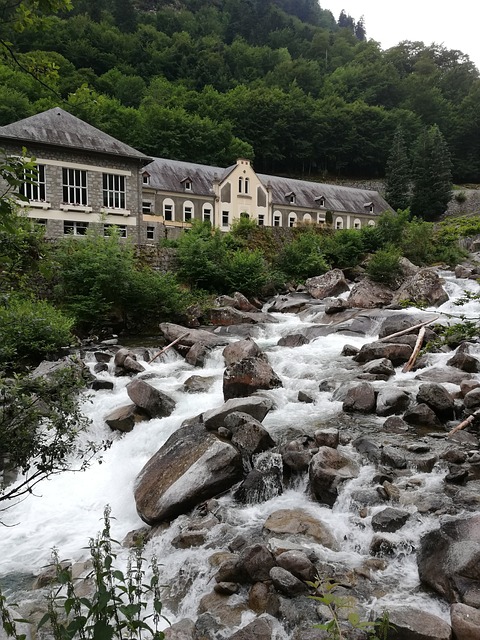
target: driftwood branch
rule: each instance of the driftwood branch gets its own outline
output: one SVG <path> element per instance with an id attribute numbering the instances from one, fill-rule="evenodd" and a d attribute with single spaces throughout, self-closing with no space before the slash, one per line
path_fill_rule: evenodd
<path id="1" fill-rule="evenodd" d="M 421 348 L 424 338 L 426 329 L 424 325 L 423 327 L 421 327 L 417 337 L 417 340 L 413 351 L 411 356 L 408 361 L 404 366 L 401 373 L 406 373 L 410 371 L 415 363 Z"/>
<path id="2" fill-rule="evenodd" d="M 437 316 L 432 319 L 418 324 L 410 327 L 401 331 L 389 335 L 382 338 L 377 341 L 379 342 L 386 342 L 393 338 L 402 336 L 412 332 L 416 330 L 426 326 L 436 321 L 441 316 Z"/>
<path id="3" fill-rule="evenodd" d="M 173 341 L 156 354 L 148 363 L 149 364 L 150 364 L 161 355 L 184 338 L 190 333 L 188 332 L 185 333 Z"/>
<path id="4" fill-rule="evenodd" d="M 480 416 L 480 409 L 478 409 L 471 415 L 462 422 L 452 429 L 447 435 L 447 437 L 449 437 L 469 425 L 474 421 L 476 417 Z"/>

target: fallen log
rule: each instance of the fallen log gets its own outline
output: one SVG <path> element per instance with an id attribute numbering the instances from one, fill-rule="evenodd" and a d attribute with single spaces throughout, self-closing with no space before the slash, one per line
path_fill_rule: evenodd
<path id="1" fill-rule="evenodd" d="M 379 339 L 378 342 L 388 342 L 388 340 L 405 335 L 411 332 L 426 326 L 436 321 L 441 316 L 437 316 L 432 319 L 418 324 L 410 327 L 401 331 L 394 333 Z"/>
<path id="2" fill-rule="evenodd" d="M 446 437 L 449 437 L 469 425 L 474 421 L 476 417 L 480 416 L 480 409 L 478 409 L 471 415 L 454 428 L 448 433 Z"/>
<path id="3" fill-rule="evenodd" d="M 425 326 L 421 327 L 417 337 L 417 340 L 412 354 L 410 358 L 403 368 L 401 373 L 406 373 L 410 371 L 415 363 L 419 353 L 424 340 L 425 332 L 426 331 Z"/>
<path id="4" fill-rule="evenodd" d="M 190 333 L 186 331 L 186 333 L 177 338 L 165 347 L 154 356 L 148 363 L 149 364 L 150 364 L 161 355 L 184 338 Z"/>

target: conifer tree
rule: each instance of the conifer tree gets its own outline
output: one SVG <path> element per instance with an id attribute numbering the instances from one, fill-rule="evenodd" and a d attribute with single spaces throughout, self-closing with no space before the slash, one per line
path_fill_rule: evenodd
<path id="1" fill-rule="evenodd" d="M 414 155 L 413 178 L 413 192 L 411 206 L 411 214 L 433 221 L 445 212 L 452 195 L 452 185 L 451 162 L 450 154 L 444 138 L 438 126 L 434 125 L 425 129 L 418 139 Z"/>
<path id="2" fill-rule="evenodd" d="M 394 136 L 391 149 L 386 168 L 386 180 L 385 185 L 387 202 L 391 205 L 394 210 L 404 210 L 409 206 L 410 200 L 409 192 L 410 188 L 411 170 L 402 128 L 398 127 Z"/>

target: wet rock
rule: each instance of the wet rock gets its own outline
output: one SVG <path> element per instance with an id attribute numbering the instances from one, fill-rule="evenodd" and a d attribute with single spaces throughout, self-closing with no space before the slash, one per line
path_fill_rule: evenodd
<path id="1" fill-rule="evenodd" d="M 346 300 L 339 298 L 333 298 L 329 299 L 325 299 L 325 307 L 324 312 L 328 315 L 332 315 L 346 310 L 349 306 Z"/>
<path id="2" fill-rule="evenodd" d="M 396 447 L 387 445 L 383 447 L 381 457 L 381 461 L 383 464 L 396 469 L 402 469 L 406 468 L 407 464 L 404 452 L 400 449 Z"/>
<path id="3" fill-rule="evenodd" d="M 464 407 L 470 410 L 475 410 L 480 408 L 480 387 L 472 390 L 467 393 L 464 398 Z"/>
<path id="4" fill-rule="evenodd" d="M 297 313 L 301 311 L 312 302 L 311 297 L 303 293 L 294 293 L 287 296 L 277 296 L 272 304 L 268 308 L 268 312 L 273 313 L 273 312 L 288 313 Z"/>
<path id="5" fill-rule="evenodd" d="M 408 431 L 409 427 L 407 423 L 401 418 L 397 416 L 391 416 L 384 421 L 383 428 L 384 430 L 391 433 L 404 433 Z"/>
<path id="6" fill-rule="evenodd" d="M 370 461 L 374 463 L 379 463 L 381 458 L 381 450 L 379 446 L 369 438 L 365 436 L 361 436 L 355 439 L 352 443 L 356 450 Z"/>
<path id="7" fill-rule="evenodd" d="M 465 380 L 471 378 L 471 374 L 466 373 L 452 367 L 445 366 L 443 367 L 432 367 L 416 375 L 414 379 L 418 380 L 442 383 L 448 383 L 460 385 Z"/>
<path id="8" fill-rule="evenodd" d="M 164 630 L 165 640 L 195 640 L 195 623 L 190 619 L 186 618 L 174 624 Z"/>
<path id="9" fill-rule="evenodd" d="M 135 357 L 128 355 L 123 361 L 123 365 L 120 368 L 123 372 L 128 374 L 132 373 L 136 374 L 145 371 L 145 367 L 138 362 Z M 115 374 L 116 375 L 120 374 L 117 367 Z"/>
<path id="10" fill-rule="evenodd" d="M 378 333 L 379 338 L 386 338 L 391 335 L 411 328 L 429 319 L 428 315 L 423 314 L 397 313 L 393 313 L 383 321 Z M 412 329 L 412 333 L 416 335 L 418 333 L 418 329 Z M 431 315 L 432 319 L 435 317 Z"/>
<path id="11" fill-rule="evenodd" d="M 339 433 L 338 429 L 332 428 L 327 428 L 325 429 L 320 429 L 315 431 L 314 436 L 315 442 L 318 447 L 323 446 L 331 447 L 337 449 L 339 442 Z"/>
<path id="12" fill-rule="evenodd" d="M 215 580 L 217 583 L 226 582 L 244 583 L 248 582 L 249 578 L 239 556 L 232 554 L 231 556 L 223 561 L 218 568 L 217 574 L 215 576 Z"/>
<path id="13" fill-rule="evenodd" d="M 298 394 L 297 398 L 299 402 L 308 403 L 314 403 L 314 397 L 308 393 L 300 390 Z"/>
<path id="14" fill-rule="evenodd" d="M 428 268 L 423 268 L 405 282 L 395 294 L 392 302 L 399 303 L 403 301 L 409 301 L 415 304 L 426 304 L 429 306 L 439 306 L 448 301 L 449 297 L 442 285 L 442 280 L 434 269 Z"/>
<path id="15" fill-rule="evenodd" d="M 309 464 L 314 453 L 312 450 L 314 447 L 314 443 L 310 438 L 306 437 L 291 441 L 282 446 L 280 450 L 284 464 L 287 468 L 296 473 L 307 471 Z"/>
<path id="16" fill-rule="evenodd" d="M 398 530 L 406 523 L 410 516 L 409 512 L 399 509 L 388 507 L 378 512 L 372 517 L 372 527 L 374 531 L 388 532 L 392 533 Z"/>
<path id="17" fill-rule="evenodd" d="M 337 386 L 337 382 L 333 379 L 326 379 L 319 382 L 319 391 L 322 392 L 330 392 L 335 390 Z"/>
<path id="18" fill-rule="evenodd" d="M 212 347 L 199 342 L 193 345 L 188 351 L 185 356 L 185 361 L 189 364 L 196 367 L 204 367 L 207 358 L 211 352 Z"/>
<path id="19" fill-rule="evenodd" d="M 407 409 L 410 403 L 410 396 L 404 391 L 398 388 L 384 387 L 378 392 L 376 406 L 376 414 L 383 417 L 401 413 Z"/>
<path id="20" fill-rule="evenodd" d="M 223 624 L 222 626 L 213 615 L 208 612 L 206 612 L 199 614 L 195 622 L 195 632 L 194 636 L 195 640 L 214 640 L 218 637 L 218 633 L 225 628 Z"/>
<path id="21" fill-rule="evenodd" d="M 309 343 L 309 339 L 302 334 L 289 334 L 279 339 L 277 343 L 278 346 L 283 346 L 289 348 L 294 348 L 302 346 Z"/>
<path id="22" fill-rule="evenodd" d="M 112 354 L 102 351 L 95 351 L 93 355 L 94 355 L 95 359 L 98 363 L 109 363 L 112 357 Z"/>
<path id="23" fill-rule="evenodd" d="M 148 524 L 153 524 L 170 519 L 188 511 L 195 506 L 212 497 L 228 489 L 243 477 L 243 468 L 241 454 L 231 444 L 220 440 L 215 436 L 205 430 L 204 425 L 198 424 L 179 428 L 146 464 L 137 478 L 135 492 L 137 510 L 141 518 Z"/>
<path id="24" fill-rule="evenodd" d="M 466 518 L 459 518 L 442 523 L 439 528 L 426 534 L 421 540 L 417 556 L 418 569 L 421 582 L 434 590 L 451 603 L 460 602 L 478 607 L 480 603 L 478 598 L 480 587 L 480 513 Z"/>
<path id="25" fill-rule="evenodd" d="M 288 597 L 294 597 L 299 595 L 308 593 L 308 588 L 304 583 L 287 570 L 280 567 L 273 567 L 270 571 L 270 578 L 275 588 Z"/>
<path id="26" fill-rule="evenodd" d="M 232 582 L 219 582 L 214 585 L 214 591 L 221 595 L 227 595 L 227 596 L 235 594 L 239 591 L 239 584 Z"/>
<path id="27" fill-rule="evenodd" d="M 220 296 L 215 299 L 215 305 L 218 307 L 225 307 L 230 306 L 235 308 L 241 311 L 250 312 L 257 312 L 258 310 L 244 295 L 239 292 L 235 292 L 234 296 L 232 297 L 224 295 Z"/>
<path id="28" fill-rule="evenodd" d="M 454 418 L 454 399 L 450 393 L 440 384 L 431 382 L 433 383 L 425 383 L 420 385 L 417 395 L 417 403 L 424 403 L 430 407 L 442 421 L 447 421 Z"/>
<path id="29" fill-rule="evenodd" d="M 412 349 L 409 345 L 401 344 L 379 342 L 377 341 L 362 346 L 356 357 L 354 358 L 357 363 L 365 363 L 374 360 L 386 358 L 391 361 L 394 366 L 398 366 L 398 365 L 408 361 L 412 353 Z"/>
<path id="30" fill-rule="evenodd" d="M 218 308 L 213 308 L 208 310 L 208 317 L 211 324 L 215 326 L 227 326 L 244 324 L 271 323 L 276 323 L 277 321 L 274 317 L 266 313 L 262 313 L 257 310 L 254 312 L 247 312 L 241 311 L 232 307 L 220 307 Z"/>
<path id="31" fill-rule="evenodd" d="M 223 380 L 223 391 L 225 400 L 241 397 L 247 397 L 259 390 L 267 390 L 277 388 L 282 386 L 282 382 L 278 376 L 273 370 L 269 363 L 263 359 L 250 357 L 229 365 L 225 370 Z"/>
<path id="32" fill-rule="evenodd" d="M 464 397 L 468 392 L 474 390 L 472 389 L 480 388 L 480 382 L 476 380 L 472 379 L 468 380 L 462 380 L 461 385 L 460 383 L 461 395 Z"/>
<path id="33" fill-rule="evenodd" d="M 94 365 L 94 373 L 99 373 L 103 372 L 108 371 L 108 364 L 107 364 L 103 362 L 100 362 Z"/>
<path id="34" fill-rule="evenodd" d="M 442 424 L 433 410 L 427 405 L 422 403 L 416 405 L 405 412 L 403 419 L 409 424 L 416 426 L 421 426 L 436 429 L 442 428 Z"/>
<path id="35" fill-rule="evenodd" d="M 480 370 L 480 361 L 476 358 L 466 353 L 457 353 L 447 361 L 447 365 L 454 367 L 466 372 L 471 373 L 478 373 Z"/>
<path id="36" fill-rule="evenodd" d="M 241 557 L 241 563 L 250 581 L 253 583 L 260 581 L 264 581 L 269 579 L 269 574 L 271 569 L 276 566 L 276 561 L 273 555 L 265 545 L 259 544 L 255 544 L 245 549 Z"/>
<path id="37" fill-rule="evenodd" d="M 351 412 L 370 413 L 375 410 L 376 402 L 374 386 L 367 382 L 361 382 L 351 386 L 347 391 L 342 407 L 344 412 Z"/>
<path id="38" fill-rule="evenodd" d="M 246 478 L 235 492 L 234 497 L 241 502 L 248 504 L 253 504 L 263 502 L 279 495 L 283 492 L 283 486 L 282 482 L 283 474 L 283 464 L 282 457 L 277 453 L 265 453 L 254 456 L 254 467 L 248 474 Z"/>
<path id="39" fill-rule="evenodd" d="M 392 538 L 380 535 L 375 534 L 372 539 L 370 545 L 369 552 L 374 556 L 384 557 L 393 556 L 399 551 L 400 545 L 399 540 Z"/>
<path id="40" fill-rule="evenodd" d="M 105 419 L 106 424 L 113 430 L 116 430 L 124 432 L 128 432 L 132 431 L 136 423 L 149 419 L 149 415 L 134 404 L 130 404 L 125 406 L 120 407 L 109 414 Z"/>
<path id="41" fill-rule="evenodd" d="M 395 370 L 391 361 L 385 358 L 369 361 L 362 369 L 364 373 L 378 374 L 386 376 L 387 378 L 395 374 Z"/>
<path id="42" fill-rule="evenodd" d="M 392 301 L 393 297 L 393 291 L 385 285 L 373 281 L 367 277 L 355 284 L 352 289 L 348 298 L 348 303 L 350 307 L 366 309 L 382 307 L 389 305 Z"/>
<path id="43" fill-rule="evenodd" d="M 248 337 L 247 339 L 234 342 L 227 345 L 223 351 L 223 355 L 226 365 L 228 366 L 245 358 L 252 357 L 252 358 L 259 357 L 265 357 L 262 351 L 254 340 Z"/>
<path id="44" fill-rule="evenodd" d="M 257 614 L 266 613 L 275 616 L 278 614 L 279 602 L 278 597 L 271 585 L 263 582 L 257 582 L 250 588 L 248 599 L 249 608 Z"/>
<path id="45" fill-rule="evenodd" d="M 306 554 L 301 551 L 295 550 L 290 550 L 276 556 L 277 565 L 294 575 L 295 577 L 304 582 L 309 581 L 313 582 L 316 578 L 318 573 L 316 567 L 307 556 Z"/>
<path id="46" fill-rule="evenodd" d="M 480 640 L 480 610 L 460 603 L 456 603 L 451 605 L 450 611 L 452 631 L 456 640 Z"/>
<path id="47" fill-rule="evenodd" d="M 306 511 L 302 509 L 281 509 L 270 514 L 265 522 L 264 527 L 266 530 L 276 534 L 291 534 L 297 538 L 300 534 L 313 539 L 329 549 L 337 550 L 338 546 L 334 535 L 326 525 Z"/>
<path id="48" fill-rule="evenodd" d="M 463 484 L 467 479 L 469 475 L 468 469 L 455 465 L 449 464 L 449 473 L 445 477 L 445 482 L 452 484 Z"/>
<path id="49" fill-rule="evenodd" d="M 276 445 L 268 432 L 261 423 L 247 413 L 235 411 L 227 415 L 224 421 L 224 426 L 232 433 L 231 443 L 248 456 L 265 451 Z"/>
<path id="50" fill-rule="evenodd" d="M 129 349 L 121 347 L 115 354 L 114 359 L 114 365 L 117 367 L 122 367 L 126 358 L 129 356 L 135 359 L 136 357 Z"/>
<path id="51" fill-rule="evenodd" d="M 352 345 L 351 345 L 346 344 L 343 348 L 340 355 L 343 356 L 347 357 L 352 356 L 356 356 L 359 352 L 359 348 L 356 347 Z"/>
<path id="52" fill-rule="evenodd" d="M 160 329 L 169 343 L 179 338 L 181 338 L 174 348 L 181 351 L 181 347 L 185 348 L 186 347 L 191 348 L 195 343 L 200 342 L 208 346 L 213 347 L 226 345 L 228 341 L 227 339 L 220 337 L 208 331 L 199 329 L 191 329 L 171 323 L 160 323 Z"/>
<path id="53" fill-rule="evenodd" d="M 114 384 L 112 381 L 106 380 L 97 379 L 92 382 L 91 386 L 92 390 L 96 391 L 101 390 L 111 390 L 114 388 Z"/>
<path id="54" fill-rule="evenodd" d="M 198 608 L 198 613 L 202 614 L 206 613 L 210 614 L 217 623 L 229 629 L 240 625 L 243 616 L 247 610 L 247 606 L 245 602 L 212 592 L 201 598 Z M 199 622 L 197 619 L 196 628 L 197 638 L 199 634 L 198 629 Z M 216 634 L 211 636 L 211 640 L 220 637 Z M 206 636 L 200 636 L 202 639 Z M 210 640 L 210 636 L 206 637 Z"/>
<path id="55" fill-rule="evenodd" d="M 267 618 L 262 617 L 251 622 L 230 636 L 230 640 L 272 640 L 273 626 L 273 621 Z"/>
<path id="56" fill-rule="evenodd" d="M 305 285 L 309 294 L 316 299 L 323 299 L 327 297 L 335 297 L 350 290 L 345 279 L 343 271 L 339 269 L 334 269 L 321 276 L 312 277 L 306 280 Z"/>
<path id="57" fill-rule="evenodd" d="M 392 627 L 389 637 L 396 638 L 403 640 L 451 640 L 451 628 L 449 624 L 442 619 L 426 611 L 416 609 L 409 606 L 401 606 L 399 607 L 389 607 L 389 621 Z"/>
<path id="58" fill-rule="evenodd" d="M 168 416 L 175 410 L 175 402 L 167 395 L 143 380 L 137 378 L 128 384 L 126 388 L 129 397 L 138 407 L 148 414 L 150 418 L 160 418 Z"/>
<path id="59" fill-rule="evenodd" d="M 335 449 L 327 447 L 320 447 L 318 452 L 312 459 L 309 468 L 309 477 L 311 490 L 314 496 L 319 502 L 332 506 L 335 502 L 338 496 L 338 492 L 341 485 L 344 481 L 357 477 L 359 470 L 355 462 Z"/>
<path id="60" fill-rule="evenodd" d="M 208 391 L 214 383 L 215 377 L 194 375 L 188 378 L 184 383 L 183 388 L 185 392 L 192 393 L 202 393 Z"/>
<path id="61" fill-rule="evenodd" d="M 248 414 L 257 420 L 261 422 L 272 408 L 273 404 L 271 400 L 267 398 L 257 397 L 250 397 L 248 398 L 234 398 L 229 400 L 219 407 L 206 411 L 203 415 L 203 422 L 207 430 L 215 430 L 222 426 L 226 417 L 233 412 L 240 412 Z"/>

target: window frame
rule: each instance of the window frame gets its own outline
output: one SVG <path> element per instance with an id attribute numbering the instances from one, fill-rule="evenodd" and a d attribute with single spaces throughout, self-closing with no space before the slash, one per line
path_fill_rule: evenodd
<path id="1" fill-rule="evenodd" d="M 24 169 L 23 174 L 23 182 L 20 188 L 20 193 L 30 202 L 46 202 L 46 165 L 42 163 L 35 165 L 35 169 L 31 171 Z"/>
<path id="2" fill-rule="evenodd" d="M 102 189 L 103 205 L 105 209 L 120 210 L 126 210 L 126 176 L 113 173 L 102 172 Z"/>
<path id="3" fill-rule="evenodd" d="M 88 207 L 88 174 L 86 170 L 67 167 L 62 167 L 62 192 L 63 204 L 66 205 L 82 207 Z"/>

